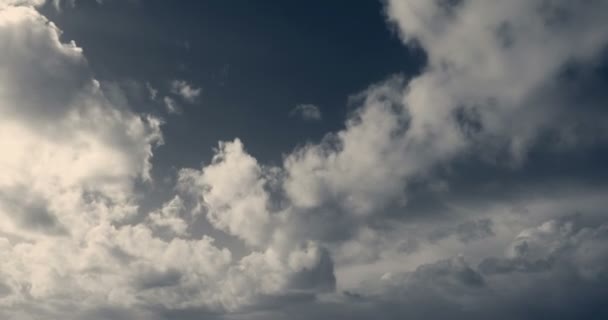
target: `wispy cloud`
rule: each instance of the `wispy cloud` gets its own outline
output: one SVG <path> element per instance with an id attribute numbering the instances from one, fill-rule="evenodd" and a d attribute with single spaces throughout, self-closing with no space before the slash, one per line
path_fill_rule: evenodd
<path id="1" fill-rule="evenodd" d="M 192 103 L 196 102 L 197 98 L 201 95 L 201 88 L 197 88 L 183 80 L 175 80 L 171 82 L 171 92 L 177 95 L 187 102 Z"/>
<path id="2" fill-rule="evenodd" d="M 308 121 L 318 121 L 322 119 L 322 114 L 320 109 L 318 106 L 311 104 L 300 104 L 290 111 L 290 116 L 296 116 Z"/>

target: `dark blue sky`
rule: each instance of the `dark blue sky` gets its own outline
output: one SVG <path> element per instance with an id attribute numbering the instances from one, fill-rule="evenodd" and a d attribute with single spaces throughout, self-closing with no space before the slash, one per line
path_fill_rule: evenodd
<path id="1" fill-rule="evenodd" d="M 111 1 L 100 6 L 93 1 L 83 1 L 74 8 L 66 7 L 61 14 L 49 6 L 44 11 L 64 32 L 64 39 L 74 39 L 84 50 L 95 74 L 100 80 L 149 82 L 163 92 L 171 79 L 183 79 L 203 89 L 198 104 L 185 107 L 183 116 L 172 117 L 163 130 L 167 144 L 155 152 L 154 162 L 158 164 L 170 163 L 177 168 L 199 166 L 201 159 L 209 159 L 217 141 L 241 137 L 250 152 L 263 162 L 278 163 L 282 155 L 305 141 L 317 141 L 326 133 L 341 128 L 349 111 L 348 97 L 398 72 L 410 77 L 424 66 L 424 53 L 404 46 L 395 32 L 390 32 L 379 1 L 371 0 L 348 2 L 349 10 L 344 10 L 344 1 L 192 1 L 171 2 L 154 0 L 142 4 L 135 1 Z M 288 114 L 298 104 L 313 104 L 319 106 L 323 115 L 321 122 L 306 122 Z M 158 112 L 145 103 L 131 101 L 144 111 Z"/>

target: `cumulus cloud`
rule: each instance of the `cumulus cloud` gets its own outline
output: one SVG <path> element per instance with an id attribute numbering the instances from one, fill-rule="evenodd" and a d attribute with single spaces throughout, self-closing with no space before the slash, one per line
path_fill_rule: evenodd
<path id="1" fill-rule="evenodd" d="M 526 162 L 528 150 L 545 141 L 539 138 L 549 136 L 561 147 L 577 148 L 571 141 L 584 141 L 590 132 L 595 136 L 602 123 L 588 116 L 595 105 L 582 105 L 573 110 L 565 88 L 569 85 L 562 72 L 570 66 L 593 65 L 608 42 L 606 28 L 598 28 L 605 17 L 604 3 L 594 2 L 582 7 L 565 1 L 518 1 L 501 4 L 478 1 L 388 1 L 385 13 L 406 43 L 422 47 L 428 55 L 428 66 L 420 75 L 407 82 L 398 76 L 373 86 L 353 99 L 360 105 L 349 118 L 343 130 L 328 135 L 319 143 L 305 145 L 286 155 L 282 168 L 275 168 L 278 188 L 270 189 L 260 166 L 250 155 L 240 160 L 258 173 L 240 178 L 251 191 L 239 193 L 238 201 L 226 200 L 217 206 L 228 209 L 221 216 L 234 218 L 230 203 L 239 204 L 242 199 L 247 200 L 254 221 L 278 220 L 274 238 L 315 239 L 327 243 L 341 264 L 383 260 L 384 248 L 392 247 L 392 258 L 401 251 L 418 251 L 416 261 L 436 260 L 472 242 L 479 243 L 476 260 L 504 244 L 504 239 L 517 231 L 511 218 L 525 224 L 531 222 L 514 213 L 497 220 L 481 217 L 470 220 L 464 213 L 451 217 L 444 227 L 436 229 L 423 222 L 408 228 L 399 223 L 383 228 L 386 211 L 401 212 L 398 221 L 416 213 L 406 210 L 417 185 L 431 182 L 437 170 L 472 154 L 479 162 L 516 169 Z M 436 273 L 449 273 L 448 282 L 440 284 L 438 291 L 452 293 L 448 287 L 458 285 L 485 288 L 484 276 L 459 260 L 441 266 Z M 201 190 L 203 204 L 210 207 L 209 193 L 216 189 L 222 190 L 222 182 L 207 180 Z M 414 240 L 391 246 L 390 242 L 399 238 L 397 230 L 406 230 L 422 240 Z M 221 166 L 238 166 L 223 156 L 201 172 Z M 400 284 L 407 288 L 432 286 L 426 280 L 418 284 Z M 391 266 L 375 265 L 373 271 L 395 268 Z M 328 220 L 340 225 L 339 231 L 327 225 Z M 433 271 L 428 281 L 438 278 Z M 573 127 L 580 135 L 571 136 Z M 496 238 L 489 242 L 479 241 L 487 238 Z M 370 271 L 359 267 L 360 274 Z M 451 294 L 440 299 L 452 299 Z M 563 214 L 564 208 L 553 215 Z"/>
<path id="2" fill-rule="evenodd" d="M 309 303 L 292 304 L 279 311 L 271 310 L 265 313 L 236 317 L 238 319 L 306 319 L 320 317 L 331 317 L 335 319 L 393 319 L 430 317 L 436 319 L 485 319 L 489 317 L 499 319 L 533 319 L 542 316 L 576 319 L 582 316 L 604 317 L 606 313 L 601 302 L 606 291 L 604 284 L 605 280 L 606 265 L 596 262 L 605 258 L 605 248 L 599 251 L 589 250 L 589 246 L 601 245 L 605 240 L 605 225 L 572 227 L 570 218 L 548 221 L 524 231 L 524 235 L 518 236 L 511 245 L 517 246 L 524 236 L 539 249 L 548 250 L 545 254 L 522 257 L 491 257 L 476 265 L 463 256 L 457 256 L 423 264 L 411 271 L 398 273 L 387 273 L 376 279 L 367 282 L 355 291 L 347 291 Z M 594 266 L 592 273 L 585 269 L 590 265 Z M 581 254 L 588 258 L 593 257 L 589 260 L 579 259 Z M 551 261 L 540 266 L 539 260 Z M 551 241 L 537 240 L 548 236 Z"/>
<path id="3" fill-rule="evenodd" d="M 121 310 L 145 307 L 167 310 L 197 308 L 210 311 L 231 310 L 252 304 L 257 300 L 289 293 L 299 294 L 332 288 L 333 270 L 327 251 L 314 242 L 303 243 L 287 252 L 266 246 L 235 262 L 227 249 L 219 248 L 210 237 L 192 238 L 188 233 L 189 216 L 182 198 L 177 196 L 139 222 L 135 217 L 139 214 L 135 184 L 150 181 L 152 148 L 161 143 L 160 120 L 150 116 L 140 115 L 113 103 L 100 83 L 93 78 L 81 49 L 73 43 L 64 44 L 59 41 L 60 30 L 30 7 L 8 7 L 0 11 L 0 37 L 4 54 L 0 59 L 1 106 L 5 115 L 1 121 L 0 139 L 4 152 L 0 164 L 0 213 L 4 220 L 0 225 L 0 303 L 3 315 L 11 319 L 53 318 L 73 315 L 74 319 L 123 314 L 127 318 L 147 311 L 125 312 Z M 262 203 L 254 199 L 263 194 L 257 181 L 259 173 L 255 160 L 244 155 L 239 141 L 221 146 L 216 163 L 225 158 L 229 163 L 206 169 L 196 182 L 202 185 L 214 183 L 215 188 L 204 195 L 211 216 L 218 227 L 257 244 L 264 236 L 266 220 Z M 258 214 L 258 218 L 250 220 L 240 214 Z M 236 172 L 224 177 L 224 166 Z M 225 189 L 219 190 L 217 183 L 225 183 Z"/>
<path id="4" fill-rule="evenodd" d="M 505 194 L 491 206 L 446 196 L 452 191 L 445 172 L 459 168 L 455 163 L 463 160 L 514 171 L 523 167 L 535 145 L 552 142 L 575 152 L 579 142 L 605 132 L 600 119 L 587 111 L 597 102 L 572 108 L 564 68 L 591 66 L 608 43 L 608 29 L 602 28 L 608 9 L 603 1 L 590 1 L 582 5 L 564 1 L 386 1 L 386 16 L 407 45 L 421 46 L 428 56 L 428 66 L 408 83 L 401 75 L 376 84 L 351 99 L 356 106 L 342 129 L 287 153 L 279 166 L 266 166 L 249 153 L 240 139 L 219 143 L 210 164 L 179 170 L 175 197 L 145 215 L 139 208 L 136 185 L 151 183 L 151 159 L 155 146 L 162 144 L 161 119 L 136 113 L 114 99 L 92 74 L 82 50 L 73 42 L 60 42 L 61 31 L 33 8 L 39 1 L 4 1 L 0 3 L 0 107 L 4 115 L 0 122 L 0 216 L 0 316 L 9 319 L 61 318 L 76 319 L 157 319 L 214 317 L 228 319 L 334 318 L 339 319 L 465 318 L 469 319 L 558 317 L 575 319 L 588 314 L 602 315 L 601 298 L 605 296 L 607 247 L 604 187 L 560 190 L 548 187 L 544 194 Z M 240 257 L 207 236 L 194 236 L 189 227 L 202 215 L 212 227 L 243 242 L 248 250 Z M 171 92 L 187 103 L 194 103 L 202 91 L 181 79 L 171 82 Z M 318 108 L 306 104 L 293 110 L 305 118 L 321 119 Z M 442 200 L 426 212 L 415 204 L 424 194 Z M 178 112 L 173 97 L 164 97 L 169 112 Z M 576 210 L 588 211 L 584 217 L 567 215 Z M 148 86 L 153 100 L 158 92 Z"/>
<path id="5" fill-rule="evenodd" d="M 165 228 L 178 235 L 185 235 L 188 227 L 187 222 L 182 217 L 186 209 L 182 199 L 178 196 L 175 196 L 172 200 L 164 204 L 162 208 L 156 212 L 152 212 L 149 216 L 150 221 L 153 226 L 160 228 Z"/>
<path id="6" fill-rule="evenodd" d="M 318 106 L 311 104 L 300 104 L 295 107 L 290 113 L 291 116 L 296 116 L 300 117 L 305 120 L 312 121 L 318 121 L 322 119 L 322 114 Z"/>
<path id="7" fill-rule="evenodd" d="M 180 180 L 183 188 L 199 196 L 204 207 L 200 209 L 206 211 L 209 221 L 217 228 L 239 237 L 251 244 L 256 245 L 268 242 L 269 230 L 271 219 L 267 208 L 269 196 L 265 188 L 267 181 L 265 174 L 256 160 L 244 151 L 242 142 L 237 139 L 232 142 L 220 143 L 219 148 L 211 164 L 205 167 L 201 171 L 184 169 L 180 173 Z"/>
<path id="8" fill-rule="evenodd" d="M 502 4 L 475 1 L 449 2 L 425 1 L 396 1 L 388 3 L 387 14 L 397 25 L 404 39 L 422 46 L 429 58 L 429 65 L 424 73 L 407 83 L 397 78 L 370 88 L 363 97 L 362 106 L 348 121 L 344 130 L 329 136 L 320 144 L 308 145 L 289 155 L 284 163 L 287 172 L 286 191 L 296 205 L 307 207 L 319 206 L 336 200 L 354 213 L 368 213 L 401 196 L 407 180 L 416 179 L 435 167 L 451 160 L 473 148 L 480 156 L 494 158 L 496 154 L 506 154 L 515 162 L 521 161 L 530 145 L 540 134 L 554 130 L 558 136 L 570 126 L 579 126 L 580 115 L 569 106 L 560 104 L 555 98 L 560 97 L 558 75 L 566 65 L 575 61 L 583 63 L 592 62 L 606 45 L 608 36 L 605 28 L 597 28 L 605 18 L 603 4 L 573 6 L 568 2 L 554 1 L 544 7 L 541 2 L 519 1 Z M 550 19 L 551 12 L 562 12 L 568 19 L 561 24 Z M 501 40 L 505 29 L 509 31 L 510 43 L 506 46 Z M 564 115 L 565 111 L 576 120 L 571 122 Z M 591 128 L 596 128 L 593 119 L 587 119 Z M 576 39 L 575 45 L 567 39 Z"/>

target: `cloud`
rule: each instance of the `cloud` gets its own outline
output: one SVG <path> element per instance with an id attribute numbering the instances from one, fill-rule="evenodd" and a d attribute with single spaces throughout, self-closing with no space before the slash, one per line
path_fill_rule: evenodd
<path id="1" fill-rule="evenodd" d="M 201 95 L 201 88 L 194 87 L 190 84 L 183 80 L 175 80 L 171 82 L 171 92 L 179 96 L 187 102 L 192 103 L 196 102 L 197 98 Z"/>
<path id="2" fill-rule="evenodd" d="M 189 235 L 187 226 L 193 221 L 179 195 L 140 219 L 137 184 L 153 183 L 150 172 L 154 147 L 162 143 L 161 120 L 132 112 L 120 96 L 120 87 L 102 84 L 94 79 L 81 49 L 73 43 L 61 44 L 59 29 L 31 7 L 8 7 L 0 11 L 0 38 L 4 54 L 0 58 L 0 105 L 5 116 L 0 121 L 0 143 L 4 150 L 0 163 L 0 216 L 0 272 L 2 316 L 13 319 L 38 317 L 42 318 L 135 317 L 155 308 L 167 311 L 193 309 L 222 312 L 294 295 L 309 295 L 334 288 L 333 266 L 326 250 L 315 242 L 302 242 L 285 250 L 265 244 L 266 231 L 271 231 L 263 201 L 262 172 L 254 159 L 244 153 L 239 141 L 221 145 L 213 165 L 198 173 L 191 171 L 192 188 L 203 188 L 203 198 L 208 204 L 209 216 L 218 228 L 241 237 L 256 246 L 257 250 L 235 261 L 230 251 L 215 245 L 214 240 L 206 236 L 196 238 Z M 214 184 L 214 189 L 206 190 L 208 184 Z"/>
<path id="3" fill-rule="evenodd" d="M 148 93 L 148 96 L 150 100 L 156 100 L 156 99 L 158 95 L 158 89 L 154 88 L 149 82 L 146 82 L 145 85 L 146 89 Z"/>
<path id="4" fill-rule="evenodd" d="M 74 42 L 62 43 L 60 30 L 32 7 L 39 2 L 2 2 L 0 9 L 0 125 L 0 221 L 0 318 L 139 319 L 201 318 L 236 319 L 334 318 L 339 319 L 465 318 L 469 319 L 558 317 L 572 320 L 591 314 L 602 316 L 606 271 L 605 184 L 570 183 L 558 189 L 553 181 L 538 181 L 544 192 L 515 181 L 521 193 L 511 192 L 501 183 L 493 194 L 485 184 L 477 189 L 449 180 L 461 161 L 470 161 L 477 171 L 490 166 L 494 172 L 524 170 L 532 149 L 556 144 L 564 153 L 577 152 L 580 145 L 603 144 L 601 99 L 571 107 L 573 98 L 565 68 L 591 69 L 608 42 L 604 24 L 607 6 L 600 1 L 578 5 L 565 1 L 423 1 L 386 1 L 386 15 L 406 44 L 420 46 L 428 56 L 428 66 L 409 82 L 398 75 L 371 86 L 351 99 L 355 107 L 342 129 L 287 153 L 279 166 L 266 166 L 249 153 L 240 139 L 220 142 L 210 163 L 179 170 L 176 195 L 157 209 L 141 213 L 137 185 L 154 183 L 151 174 L 153 149 L 162 144 L 161 119 L 133 112 L 120 96 L 120 90 L 95 80 L 82 50 Z M 194 236 L 191 227 L 198 216 L 204 216 L 214 228 L 243 241 L 248 251 L 238 256 L 208 236 Z M 187 103 L 195 103 L 201 90 L 179 79 L 171 83 L 171 92 Z M 295 107 L 304 118 L 311 107 Z M 485 191 L 486 202 L 480 200 L 475 190 Z M 167 107 L 176 102 L 165 96 Z M 570 216 L 579 209 L 584 215 Z"/>
<path id="5" fill-rule="evenodd" d="M 165 96 L 164 98 L 163 96 L 163 102 L 165 106 L 167 113 L 172 114 L 181 114 L 182 110 L 181 108 L 173 98 Z"/>
<path id="6" fill-rule="evenodd" d="M 305 120 L 312 121 L 318 121 L 322 119 L 322 114 L 318 106 L 311 104 L 300 104 L 295 107 L 290 113 L 291 116 L 296 116 L 300 117 Z"/>
<path id="7" fill-rule="evenodd" d="M 187 223 L 181 216 L 185 213 L 186 208 L 182 200 L 179 196 L 175 196 L 172 200 L 164 204 L 160 210 L 151 213 L 148 217 L 152 225 L 159 228 L 165 228 L 178 235 L 185 235 L 188 227 Z"/>
<path id="8" fill-rule="evenodd" d="M 379 279 L 367 282 L 355 291 L 347 291 L 315 301 L 287 305 L 282 309 L 234 318 L 239 319 L 307 319 L 313 317 L 330 317 L 334 319 L 369 319 L 373 318 L 394 319 L 431 317 L 435 319 L 486 319 L 490 317 L 501 319 L 535 319 L 539 316 L 552 316 L 568 319 L 577 319 L 581 316 L 602 317 L 606 315 L 601 302 L 606 291 L 604 286 L 606 265 L 595 263 L 604 258 L 605 250 L 596 251 L 589 248 L 605 241 L 605 225 L 572 228 L 568 219 L 558 221 L 551 220 L 523 232 L 527 234 L 549 233 L 555 242 L 540 241 L 533 244 L 551 252 L 547 255 L 533 256 L 506 259 L 521 259 L 530 265 L 539 259 L 551 258 L 554 263 L 547 267 L 526 270 L 502 268 L 499 272 L 489 266 L 486 259 L 478 267 L 462 256 L 458 256 L 420 265 L 412 271 L 385 274 Z M 592 273 L 585 273 L 588 265 L 595 266 Z M 585 255 L 588 260 L 579 259 L 580 254 Z"/>
<path id="9" fill-rule="evenodd" d="M 4 0 L 0 1 L 0 8 L 6 7 L 17 6 L 30 6 L 35 7 L 43 5 L 46 1 L 47 0 Z"/>
<path id="10" fill-rule="evenodd" d="M 184 239 L 174 237 L 164 240 L 154 234 L 153 228 L 167 228 L 181 236 L 185 235 L 186 223 L 181 215 L 182 201 L 177 197 L 157 212 L 153 212 L 147 221 L 130 223 L 138 212 L 135 183 L 150 183 L 152 149 L 162 142 L 159 120 L 150 116 L 136 114 L 113 102 L 100 83 L 93 78 L 80 48 L 72 43 L 64 44 L 59 41 L 60 30 L 30 7 L 8 7 L 0 11 L 0 37 L 4 54 L 0 59 L 1 106 L 4 116 L 0 122 L 0 143 L 3 149 L 0 165 L 0 214 L 3 218 L 0 227 L 0 277 L 3 289 L 0 304 L 8 318 L 30 318 L 36 315 L 55 317 L 64 315 L 77 304 L 76 313 L 101 306 L 130 307 L 143 304 L 176 308 L 194 305 L 220 309 L 227 305 L 239 305 L 233 301 L 239 293 L 227 291 L 220 295 L 220 283 L 228 280 L 227 270 L 232 260 L 230 252 L 216 247 L 210 238 Z M 181 288 L 182 294 L 175 294 L 176 288 Z M 52 299 L 58 304 L 48 304 Z"/>
<path id="11" fill-rule="evenodd" d="M 63 44 L 59 42 L 59 30 L 34 10 L 27 7 L 11 7 L 0 11 L 0 37 L 3 41 L 2 71 L 0 75 L 2 108 L 4 114 L 0 139 L 6 155 L 0 161 L 1 170 L 0 187 L 4 190 L 25 190 L 36 198 L 37 205 L 29 206 L 51 217 L 65 210 L 69 211 L 85 204 L 80 202 L 78 194 L 87 194 L 101 201 L 105 198 L 118 199 L 117 208 L 127 199 L 135 179 L 150 180 L 152 148 L 162 142 L 159 120 L 150 116 L 140 116 L 113 105 L 96 80 L 91 77 L 81 49 L 73 43 Z M 58 217 L 59 221 L 71 225 L 82 219 L 77 216 Z M 12 202 L 18 206 L 28 206 L 26 202 Z M 10 210 L 3 212 L 10 217 L 15 206 Z"/>
<path id="12" fill-rule="evenodd" d="M 424 74 L 411 82 L 405 100 L 412 115 L 411 131 L 422 135 L 434 134 L 436 143 L 461 135 L 460 141 L 473 139 L 475 143 L 484 142 L 488 135 L 493 139 L 502 139 L 516 162 L 525 156 L 526 150 L 542 132 L 551 131 L 563 132 L 564 128 L 575 125 L 567 119 L 581 117 L 567 105 L 559 102 L 566 84 L 560 82 L 560 73 L 567 65 L 593 63 L 606 45 L 607 31 L 597 27 L 605 17 L 603 4 L 597 3 L 587 6 L 574 5 L 566 1 L 516 1 L 505 4 L 476 1 L 443 2 L 437 1 L 389 1 L 386 11 L 389 19 L 394 22 L 402 37 L 407 43 L 416 43 L 423 47 L 429 59 L 429 68 Z M 457 121 L 453 118 L 458 114 L 463 118 Z"/>
<path id="13" fill-rule="evenodd" d="M 179 178 L 182 188 L 199 197 L 210 222 L 217 228 L 239 237 L 253 245 L 260 245 L 268 242 L 269 230 L 271 226 L 271 218 L 267 208 L 269 196 L 265 188 L 267 181 L 266 174 L 254 158 L 244 151 L 242 142 L 237 139 L 231 142 L 221 143 L 211 164 L 205 167 L 200 171 L 188 169 L 182 170 Z"/>
<path id="14" fill-rule="evenodd" d="M 336 263 L 338 286 L 366 287 L 350 278 L 348 270 L 359 270 L 358 277 L 371 279 L 379 270 L 403 268 L 404 255 L 409 261 L 407 267 L 417 270 L 398 283 L 406 294 L 401 295 L 381 287 L 381 302 L 388 297 L 400 297 L 394 303 L 409 299 L 421 302 L 424 310 L 473 308 L 490 287 L 508 287 L 508 280 L 496 284 L 463 260 L 443 260 L 456 250 L 467 250 L 478 260 L 491 256 L 490 252 L 504 247 L 506 239 L 523 226 L 535 222 L 512 212 L 501 216 L 473 212 L 465 213 L 445 206 L 446 223 L 440 228 L 432 228 L 436 217 L 419 215 L 407 205 L 418 195 L 416 189 L 427 184 L 430 190 L 441 170 L 466 157 L 487 165 L 517 170 L 527 162 L 529 150 L 546 143 L 575 152 L 578 144 L 606 129 L 590 115 L 597 105 L 585 104 L 574 110 L 566 89 L 570 84 L 562 72 L 571 65 L 592 66 L 608 43 L 608 33 L 598 29 L 605 17 L 603 3 L 576 6 L 564 1 L 540 2 L 518 1 L 506 4 L 492 4 L 480 1 L 445 2 L 388 1 L 385 13 L 406 43 L 420 46 L 428 55 L 428 68 L 408 83 L 399 75 L 371 87 L 352 99 L 359 107 L 349 116 L 344 129 L 328 135 L 319 143 L 307 144 L 286 155 L 282 166 L 273 170 L 272 178 L 253 157 L 241 155 L 241 142 L 221 144 L 219 157 L 197 174 L 223 167 L 222 177 L 200 183 L 201 203 L 206 206 L 227 221 L 248 215 L 232 210 L 244 206 L 250 210 L 248 222 L 256 225 L 243 230 L 273 230 L 271 242 L 286 238 L 288 243 L 311 239 L 327 244 Z M 215 203 L 210 196 L 215 190 L 222 195 L 231 193 L 217 190 L 242 190 L 233 183 L 227 188 L 224 181 L 239 181 L 244 190 Z M 243 237 L 243 232 L 223 221 L 219 227 L 252 243 L 253 236 Z M 508 296 L 506 301 L 491 301 L 490 305 L 517 307 L 517 296 Z M 229 156 L 225 145 L 238 144 L 238 156 Z M 530 293 L 548 284 L 539 280 L 537 287 L 522 285 Z M 545 197 L 555 207 L 564 203 L 555 197 Z M 557 274 L 550 274 L 558 284 L 569 281 Z M 542 304 L 538 310 L 554 313 L 549 304 Z M 569 206 L 565 206 L 547 216 L 560 216 Z M 484 309 L 471 313 L 478 316 L 494 310 Z M 412 235 L 412 241 L 402 241 L 405 231 Z M 395 315 L 413 314 L 399 307 Z M 600 139 L 592 138 L 592 143 L 605 143 Z M 417 292 L 424 292 L 423 297 L 414 299 Z M 580 288 L 585 291 L 588 283 L 583 281 Z M 459 297 L 469 301 L 463 307 Z M 448 312 L 437 317 L 447 317 Z"/>

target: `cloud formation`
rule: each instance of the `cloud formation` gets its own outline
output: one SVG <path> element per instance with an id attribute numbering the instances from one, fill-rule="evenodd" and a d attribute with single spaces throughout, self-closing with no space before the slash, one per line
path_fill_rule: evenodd
<path id="1" fill-rule="evenodd" d="M 137 113 L 95 78 L 82 50 L 75 42 L 62 43 L 60 30 L 34 8 L 40 1 L 0 1 L 0 142 L 3 152 L 0 162 L 0 319 L 187 319 L 204 317 L 222 319 L 388 319 L 421 318 L 514 319 L 602 317 L 608 267 L 608 226 L 606 218 L 606 184 L 566 183 L 565 187 L 540 178 L 537 187 L 515 182 L 522 194 L 506 189 L 507 183 L 491 184 L 500 173 L 525 171 L 534 158 L 531 151 L 577 153 L 581 147 L 605 146 L 604 100 L 583 101 L 573 108 L 574 97 L 586 91 L 584 87 L 572 89 L 571 69 L 581 70 L 577 83 L 593 80 L 587 71 L 593 68 L 608 44 L 607 5 L 601 1 L 589 1 L 582 5 L 563 0 L 492 2 L 477 0 L 451 1 L 386 1 L 385 16 L 407 45 L 421 46 L 429 60 L 423 72 L 409 81 L 399 74 L 372 86 L 352 98 L 355 107 L 341 130 L 326 135 L 320 142 L 305 144 L 286 154 L 279 166 L 264 165 L 248 152 L 240 138 L 219 143 L 211 162 L 198 168 L 179 169 L 175 191 L 162 206 L 147 213 L 140 208 L 141 185 L 152 185 L 152 159 L 155 148 L 163 143 L 161 118 Z M 208 235 L 199 236 L 191 230 L 201 216 L 215 229 L 242 242 L 246 252 L 240 256 Z M 201 91 L 182 80 L 171 82 L 171 91 L 186 103 L 195 103 Z M 464 184 L 452 173 L 463 167 L 462 161 L 497 174 L 476 182 L 471 171 Z M 321 119 L 319 108 L 305 104 L 293 110 L 310 119 Z M 482 189 L 485 202 L 474 192 Z M 149 86 L 153 100 L 157 92 Z"/>
<path id="2" fill-rule="evenodd" d="M 3 113 L 0 140 L 5 152 L 0 163 L 0 209 L 3 219 L 0 229 L 1 258 L 0 271 L 2 317 L 11 319 L 53 318 L 67 316 L 67 312 L 79 318 L 98 308 L 117 310 L 143 306 L 167 309 L 201 308 L 209 311 L 232 310 L 252 303 L 266 295 L 276 295 L 291 289 L 300 294 L 320 288 L 332 288 L 333 269 L 326 250 L 309 241 L 288 252 L 279 252 L 271 247 L 265 247 L 235 262 L 228 250 L 217 247 L 210 237 L 194 238 L 188 236 L 188 216 L 182 199 L 176 197 L 142 221 L 137 220 L 138 210 L 136 183 L 151 183 L 150 171 L 153 148 L 163 142 L 158 118 L 133 113 L 125 106 L 117 104 L 106 95 L 103 86 L 93 78 L 81 49 L 73 43 L 64 44 L 59 41 L 60 31 L 33 8 L 10 6 L 0 11 L 0 35 L 4 53 L 0 61 L 2 71 L 0 82 Z M 218 217 L 217 224 L 253 240 L 247 232 L 248 221 L 224 220 Z M 210 168 L 204 178 L 213 180 L 215 175 Z M 224 205 L 220 196 L 217 203 Z"/>

